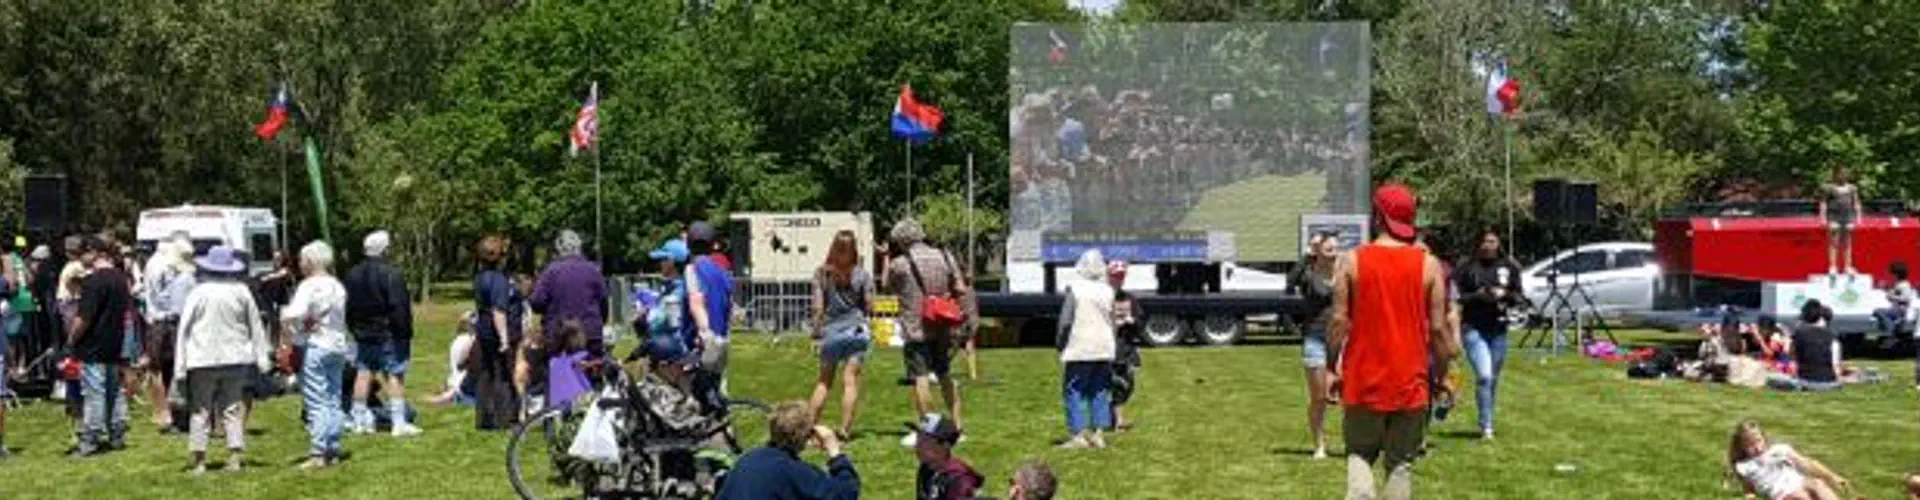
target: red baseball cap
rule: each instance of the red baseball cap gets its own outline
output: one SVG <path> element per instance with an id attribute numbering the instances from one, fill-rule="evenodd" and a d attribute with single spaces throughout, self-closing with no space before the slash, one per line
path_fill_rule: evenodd
<path id="1" fill-rule="evenodd" d="M 1384 224 L 1386 232 L 1395 238 L 1410 241 L 1414 239 L 1417 231 L 1416 221 L 1418 200 L 1412 189 L 1402 184 L 1392 183 L 1380 186 L 1373 193 L 1374 210 Z"/>

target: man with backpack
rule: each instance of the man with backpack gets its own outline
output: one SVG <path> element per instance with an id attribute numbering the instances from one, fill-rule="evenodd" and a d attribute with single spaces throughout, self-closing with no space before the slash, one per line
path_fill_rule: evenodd
<path id="1" fill-rule="evenodd" d="M 896 224 L 890 233 L 894 252 L 885 271 L 887 288 L 899 298 L 901 324 L 910 376 L 914 379 L 913 405 L 917 415 L 932 415 L 931 385 L 937 380 L 956 428 L 964 429 L 961 398 L 956 385 L 949 374 L 956 333 L 967 322 L 970 312 L 960 306 L 971 293 L 963 272 L 948 253 L 929 244 L 924 231 L 915 220 L 905 219 Z M 909 434 L 901 440 L 902 446 L 913 447 L 917 441 L 917 434 Z"/>

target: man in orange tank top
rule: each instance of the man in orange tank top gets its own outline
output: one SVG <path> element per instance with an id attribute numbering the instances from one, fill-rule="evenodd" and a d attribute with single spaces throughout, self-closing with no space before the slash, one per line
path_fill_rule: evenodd
<path id="1" fill-rule="evenodd" d="M 1369 500 L 1376 498 L 1373 464 L 1384 456 L 1388 477 L 1384 498 L 1396 500 L 1412 497 L 1412 463 L 1422 444 L 1427 413 L 1430 369 L 1446 369 L 1455 355 L 1446 339 L 1446 286 L 1440 262 L 1415 244 L 1417 201 L 1409 187 L 1390 183 L 1374 191 L 1374 224 L 1381 230 L 1374 241 L 1340 257 L 1336 267 L 1328 342 L 1340 355 L 1345 442 L 1348 455 L 1348 499 Z"/>

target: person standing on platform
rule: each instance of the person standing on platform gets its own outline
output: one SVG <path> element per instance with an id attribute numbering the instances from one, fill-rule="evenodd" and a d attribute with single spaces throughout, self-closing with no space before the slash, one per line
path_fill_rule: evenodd
<path id="1" fill-rule="evenodd" d="M 281 310 L 281 319 L 294 339 L 305 348 L 299 377 L 307 416 L 310 439 L 309 459 L 299 468 L 311 470 L 337 465 L 345 457 L 341 442 L 346 417 L 342 407 L 342 383 L 348 355 L 354 350 L 346 322 L 347 293 L 340 281 L 330 274 L 335 252 L 325 241 L 314 241 L 301 248 L 299 256 L 303 278 L 296 288 L 288 306 Z"/>
<path id="2" fill-rule="evenodd" d="M 1858 186 L 1852 183 L 1847 168 L 1843 165 L 1836 165 L 1832 172 L 1832 183 L 1823 188 L 1824 195 L 1819 202 L 1819 213 L 1829 230 L 1828 253 L 1829 275 L 1835 275 L 1839 269 L 1844 269 L 1847 274 L 1856 274 L 1853 252 L 1853 233 L 1858 217 L 1864 212 Z M 1844 268 L 1835 267 L 1844 261 Z"/>
<path id="3" fill-rule="evenodd" d="M 607 318 L 608 291 L 600 266 L 584 257 L 582 236 L 572 230 L 562 230 L 555 239 L 554 252 L 557 256 L 540 274 L 528 303 L 534 312 L 541 315 L 541 330 L 544 336 L 560 331 L 560 327 L 565 320 L 577 320 L 586 331 L 589 356 L 597 360 L 606 353 L 603 325 Z M 542 338 L 540 344 L 545 345 L 558 345 L 563 339 Z M 511 286 L 502 273 L 502 287 L 511 294 Z M 482 313 L 482 322 L 486 322 L 486 315 Z"/>
<path id="4" fill-rule="evenodd" d="M 1520 281 L 1521 270 L 1516 263 L 1502 254 L 1501 239 L 1497 232 L 1489 229 L 1481 232 L 1475 254 L 1454 267 L 1455 286 L 1461 295 L 1460 305 L 1464 334 L 1465 354 L 1477 379 L 1476 400 L 1479 426 L 1484 440 L 1491 440 L 1494 436 L 1494 419 L 1499 378 L 1506 358 L 1509 308 L 1518 304 L 1523 292 Z"/>
<path id="5" fill-rule="evenodd" d="M 1373 192 L 1375 226 L 1384 229 L 1373 242 L 1341 257 L 1336 267 L 1328 335 L 1330 346 L 1340 353 L 1341 401 L 1345 405 L 1344 430 L 1348 460 L 1348 499 L 1371 500 L 1377 497 L 1372 465 L 1383 458 L 1389 474 L 1384 497 L 1393 500 L 1411 499 L 1413 488 L 1413 461 L 1421 448 L 1427 416 L 1431 370 L 1445 371 L 1454 356 L 1446 335 L 1447 287 L 1439 260 L 1415 246 L 1417 201 L 1411 189 L 1399 184 L 1387 184 Z"/>
<path id="6" fill-rule="evenodd" d="M 410 298 L 404 277 L 383 257 L 391 243 L 391 235 L 386 231 L 374 231 L 363 240 L 364 260 L 349 270 L 343 282 L 348 292 L 347 320 L 358 345 L 356 360 L 358 368 L 353 387 L 350 427 L 354 433 L 367 434 L 375 431 L 376 419 L 366 403 L 373 381 L 378 377 L 390 416 L 392 437 L 416 436 L 423 431 L 407 421 L 404 394 L 404 379 L 410 360 L 410 343 L 412 339 L 412 319 Z"/>

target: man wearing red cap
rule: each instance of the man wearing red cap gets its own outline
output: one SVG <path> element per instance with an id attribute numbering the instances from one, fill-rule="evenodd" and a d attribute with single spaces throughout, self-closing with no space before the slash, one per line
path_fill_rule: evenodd
<path id="1" fill-rule="evenodd" d="M 1446 288 L 1440 261 L 1415 245 L 1417 201 L 1409 187 L 1390 183 L 1374 191 L 1374 223 L 1382 230 L 1373 242 L 1341 257 L 1336 266 L 1328 336 L 1329 346 L 1339 352 L 1345 436 L 1348 459 L 1348 499 L 1369 500 L 1376 498 L 1372 464 L 1384 456 L 1389 475 L 1384 498 L 1398 500 L 1412 497 L 1412 463 L 1424 438 L 1430 366 L 1444 370 L 1455 356 L 1445 339 Z"/>

